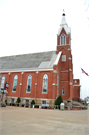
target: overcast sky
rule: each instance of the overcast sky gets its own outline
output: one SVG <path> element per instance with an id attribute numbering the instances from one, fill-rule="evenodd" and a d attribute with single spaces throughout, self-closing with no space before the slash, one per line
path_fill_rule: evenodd
<path id="1" fill-rule="evenodd" d="M 56 50 L 57 40 L 57 35 L 58 29 L 60 25 L 62 17 L 63 9 L 65 10 L 66 17 L 66 21 L 69 27 L 71 27 L 71 35 L 72 39 L 71 44 L 73 59 L 73 68 L 74 78 L 76 79 L 81 78 L 81 85 L 82 95 L 81 93 L 82 98 L 89 96 L 89 76 L 84 75 L 86 74 L 81 74 L 80 66 L 81 67 L 89 74 L 89 18 L 88 20 L 89 14 L 89 8 L 87 9 L 89 2 L 89 0 L 0 0 L 0 13 L 1 11 L 0 17 L 0 21 L 1 25 L 0 30 L 1 31 L 0 36 L 0 57 L 5 56 L 22 54 L 39 52 Z"/>

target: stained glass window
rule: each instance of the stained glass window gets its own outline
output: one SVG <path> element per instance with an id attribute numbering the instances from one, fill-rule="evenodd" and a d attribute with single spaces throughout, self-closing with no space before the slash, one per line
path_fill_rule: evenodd
<path id="1" fill-rule="evenodd" d="M 30 92 L 31 90 L 31 85 L 32 77 L 33 76 L 29 75 L 27 81 L 27 87 L 26 92 Z"/>
<path id="2" fill-rule="evenodd" d="M 65 95 L 65 91 L 66 90 L 62 89 L 62 95 Z"/>
<path id="3" fill-rule="evenodd" d="M 17 83 L 18 77 L 17 75 L 14 76 L 13 87 L 13 92 L 16 92 Z"/>
<path id="4" fill-rule="evenodd" d="M 43 77 L 43 84 L 42 93 L 47 93 L 47 89 L 48 81 L 48 77 L 46 73 Z"/>
<path id="5" fill-rule="evenodd" d="M 4 88 L 5 78 L 4 74 L 1 81 L 1 90 L 5 89 Z"/>
<path id="6" fill-rule="evenodd" d="M 57 75 L 57 95 L 59 95 L 59 75 Z"/>
<path id="7" fill-rule="evenodd" d="M 61 45 L 65 45 L 66 43 L 66 38 L 65 34 L 62 34 L 61 37 Z"/>

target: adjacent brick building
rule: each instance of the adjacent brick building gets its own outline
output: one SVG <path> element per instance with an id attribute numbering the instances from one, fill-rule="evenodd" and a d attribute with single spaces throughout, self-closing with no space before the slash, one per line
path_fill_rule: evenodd
<path id="1" fill-rule="evenodd" d="M 31 102 L 33 98 L 37 104 L 43 104 L 45 103 L 50 104 L 54 104 L 55 99 L 60 95 L 62 96 L 63 100 L 67 100 L 70 96 L 71 101 L 74 98 L 79 98 L 80 96 L 80 85 L 79 79 L 73 79 L 73 67 L 71 49 L 71 30 L 66 23 L 65 14 L 63 13 L 61 22 L 60 27 L 58 31 L 57 38 L 57 44 L 56 51 L 52 51 L 46 52 L 36 53 L 21 55 L 2 57 L 0 59 L 0 72 L 2 76 L 1 87 L 2 90 L 5 82 L 9 83 L 8 94 L 6 94 L 7 100 L 7 102 L 16 102 L 17 98 L 19 97 L 21 98 L 21 102 L 24 103 Z"/>

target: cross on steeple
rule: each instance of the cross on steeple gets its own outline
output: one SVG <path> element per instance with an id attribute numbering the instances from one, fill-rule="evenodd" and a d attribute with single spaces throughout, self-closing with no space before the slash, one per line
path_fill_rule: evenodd
<path id="1" fill-rule="evenodd" d="M 63 8 L 63 12 L 62 16 L 65 16 L 65 12 L 64 14 L 65 10 Z"/>

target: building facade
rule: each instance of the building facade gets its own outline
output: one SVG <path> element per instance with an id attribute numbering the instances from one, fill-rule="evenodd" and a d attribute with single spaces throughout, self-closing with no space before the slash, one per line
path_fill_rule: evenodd
<path id="1" fill-rule="evenodd" d="M 79 98 L 80 96 L 80 80 L 78 79 L 73 79 L 73 66 L 71 50 L 71 30 L 66 23 L 65 14 L 63 13 L 61 22 L 60 27 L 58 31 L 57 38 L 57 44 L 56 51 L 52 51 L 46 52 L 36 53 L 21 55 L 2 57 L 0 59 L 0 72 L 2 76 L 1 85 L 1 89 L 5 88 L 4 87 L 5 82 L 9 83 L 9 88 L 7 89 L 8 93 L 6 94 L 7 100 L 8 103 L 13 102 L 15 103 L 18 97 L 20 97 L 22 103 L 29 103 L 34 99 L 37 105 L 38 104 L 48 104 L 53 105 L 56 98 L 60 95 L 62 96 L 63 100 L 67 100 L 69 97 L 72 101 L 73 98 Z"/>

